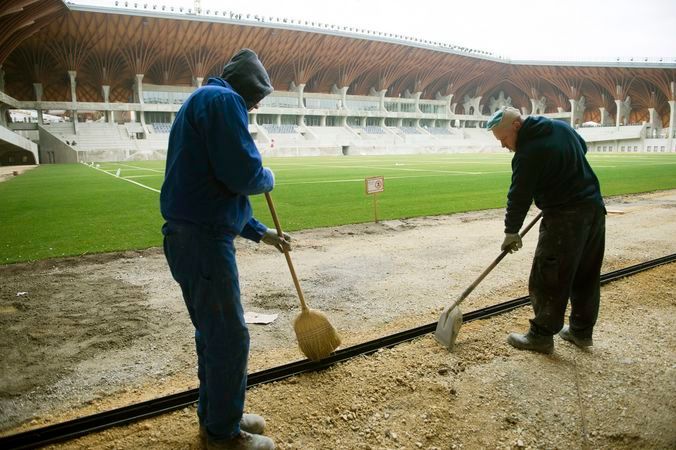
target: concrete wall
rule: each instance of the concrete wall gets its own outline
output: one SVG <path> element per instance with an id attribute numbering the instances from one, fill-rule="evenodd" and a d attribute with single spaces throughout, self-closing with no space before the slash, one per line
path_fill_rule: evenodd
<path id="1" fill-rule="evenodd" d="M 6 156 L 11 154 L 13 160 L 19 164 L 23 163 L 34 164 L 39 162 L 38 147 L 36 144 L 20 135 L 15 133 L 8 129 L 0 125 L 0 158 L 4 155 Z M 25 153 L 29 154 L 26 162 L 22 162 L 24 156 L 28 156 Z"/>
<path id="2" fill-rule="evenodd" d="M 39 126 L 40 150 L 40 163 L 78 163 L 78 156 L 76 151 L 71 147 L 63 142 L 43 127 Z"/>
<path id="3" fill-rule="evenodd" d="M 676 152 L 676 139 L 669 140 L 668 138 L 657 138 L 653 139 L 645 139 L 643 151 L 648 152 L 654 153 L 669 152 Z"/>

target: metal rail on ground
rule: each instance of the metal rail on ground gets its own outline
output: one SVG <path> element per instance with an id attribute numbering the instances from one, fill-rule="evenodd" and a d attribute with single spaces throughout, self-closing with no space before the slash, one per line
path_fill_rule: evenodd
<path id="1" fill-rule="evenodd" d="M 84 417 L 0 438 L 0 449 L 28 449 L 72 439 L 115 426 L 123 425 L 169 412 L 189 406 L 197 401 L 198 389 L 192 389 L 183 392 L 107 411 Z M 321 370 L 340 362 L 348 360 L 357 356 L 371 354 L 383 348 L 388 348 L 435 331 L 437 322 L 428 324 L 383 337 L 337 351 L 329 357 L 319 361 L 302 360 L 260 371 L 248 375 L 247 388 L 280 380 L 303 373 Z M 463 315 L 464 322 L 487 318 L 513 310 L 529 303 L 529 296 L 524 296 L 495 305 L 470 312 Z M 665 264 L 676 261 L 676 253 L 601 275 L 600 279 L 603 284 Z"/>

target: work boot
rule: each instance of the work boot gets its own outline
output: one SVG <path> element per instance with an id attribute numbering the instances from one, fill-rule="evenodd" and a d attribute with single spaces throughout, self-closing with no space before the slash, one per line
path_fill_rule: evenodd
<path id="1" fill-rule="evenodd" d="M 242 430 L 239 435 L 235 436 L 234 438 L 221 440 L 207 439 L 207 450 L 271 450 L 275 449 L 275 443 L 269 438 L 261 435 L 251 434 Z"/>
<path id="2" fill-rule="evenodd" d="M 255 434 L 262 434 L 264 431 L 266 423 L 263 417 L 255 414 L 248 414 L 244 413 L 240 422 L 240 429 L 248 433 Z M 207 435 L 206 426 L 200 425 L 199 431 L 200 437 L 203 441 L 207 441 Z"/>
<path id="3" fill-rule="evenodd" d="M 255 414 L 248 414 L 244 413 L 240 422 L 240 429 L 249 433 L 254 434 L 263 434 L 266 424 L 264 418 L 259 415 Z"/>
<path id="4" fill-rule="evenodd" d="M 546 354 L 550 354 L 554 351 L 553 336 L 547 336 L 537 335 L 530 331 L 525 334 L 511 333 L 508 335 L 507 342 L 514 347 L 521 350 L 529 350 Z"/>
<path id="5" fill-rule="evenodd" d="M 563 339 L 572 343 L 578 347 L 583 348 L 593 346 L 593 341 L 592 337 L 585 338 L 574 335 L 572 331 L 570 330 L 569 326 L 564 326 L 564 328 L 559 332 L 559 336 Z"/>

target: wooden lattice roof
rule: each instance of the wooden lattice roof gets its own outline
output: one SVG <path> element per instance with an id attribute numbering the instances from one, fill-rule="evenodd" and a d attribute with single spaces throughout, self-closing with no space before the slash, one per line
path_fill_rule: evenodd
<path id="1" fill-rule="evenodd" d="M 349 87 L 348 93 L 366 95 L 372 90 L 386 90 L 386 96 L 396 97 L 406 92 L 421 92 L 424 99 L 453 94 L 453 102 L 461 102 L 464 97 L 482 97 L 484 102 L 502 92 L 518 106 L 530 107 L 528 99 L 546 97 L 548 108 L 567 108 L 567 99 L 585 96 L 588 106 L 613 108 L 615 101 L 631 96 L 634 104 L 663 109 L 665 100 L 675 100 L 676 69 L 671 65 L 637 66 L 574 64 L 513 64 L 505 60 L 460 52 L 441 46 L 435 47 L 378 36 L 362 36 L 334 30 L 315 30 L 282 24 L 152 12 L 65 6 L 60 0 L 8 0 L 10 8 L 0 14 L 0 27 L 11 31 L 0 38 L 0 61 L 6 73 L 6 92 L 19 99 L 33 100 L 32 83 L 43 83 L 43 100 L 64 100 L 69 95 L 67 71 L 77 71 L 77 96 L 79 101 L 102 101 L 101 84 L 111 85 L 111 101 L 129 101 L 135 74 L 144 74 L 144 82 L 172 85 L 191 85 L 195 79 L 219 74 L 224 63 L 240 48 L 247 47 L 257 52 L 266 67 L 277 90 L 288 90 L 291 83 L 305 85 L 306 92 L 329 92 L 332 86 Z"/>
<path id="2" fill-rule="evenodd" d="M 66 14 L 67 8 L 61 0 L 2 0 L 0 11 L 0 43 L 0 65 L 21 43 L 60 16 Z"/>

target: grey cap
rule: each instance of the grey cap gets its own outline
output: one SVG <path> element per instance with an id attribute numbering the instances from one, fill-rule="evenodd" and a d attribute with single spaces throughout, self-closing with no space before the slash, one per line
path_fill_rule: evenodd
<path id="1" fill-rule="evenodd" d="M 520 112 L 518 109 L 511 107 L 503 107 L 494 113 L 489 119 L 486 125 L 486 129 L 490 130 L 501 127 L 512 122 L 521 116 Z"/>

